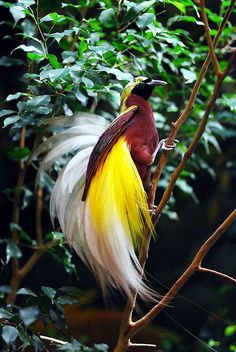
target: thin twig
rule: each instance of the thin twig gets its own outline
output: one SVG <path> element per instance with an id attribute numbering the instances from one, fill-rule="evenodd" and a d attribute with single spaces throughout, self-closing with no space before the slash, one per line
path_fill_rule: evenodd
<path id="1" fill-rule="evenodd" d="M 157 346 L 154 344 L 138 343 L 129 343 L 129 348 L 145 348 L 145 347 L 150 349 L 154 349 L 156 351 Z"/>
<path id="2" fill-rule="evenodd" d="M 20 221 L 20 204 L 22 188 L 23 187 L 27 165 L 21 160 L 19 163 L 19 171 L 14 197 L 12 215 L 12 223 L 18 225 Z M 15 298 L 15 294 L 19 286 L 20 279 L 18 274 L 19 266 L 20 266 L 19 261 L 17 257 L 13 257 L 11 260 L 11 266 L 12 272 L 10 285 L 12 290 L 7 296 L 7 303 L 13 303 Z M 25 148 L 25 130 L 24 126 L 21 131 L 19 146 L 21 148 Z M 18 231 L 15 225 L 11 233 L 11 237 L 15 244 L 18 244 Z"/>
<path id="3" fill-rule="evenodd" d="M 20 276 L 21 280 L 27 275 L 32 268 L 38 261 L 42 255 L 45 251 L 45 249 L 41 249 L 34 251 L 30 258 L 27 261 L 23 266 L 23 267 L 18 270 L 18 275 Z"/>
<path id="4" fill-rule="evenodd" d="M 35 219 L 35 230 L 36 238 L 38 246 L 42 246 L 43 244 L 43 236 L 42 219 L 43 201 L 43 191 L 42 187 L 39 186 L 37 189 L 36 194 L 36 200 Z"/>
<path id="5" fill-rule="evenodd" d="M 226 280 L 230 281 L 230 283 L 236 284 L 236 279 L 235 279 L 232 277 L 221 272 L 199 266 L 197 269 L 197 271 L 204 273 L 208 273 L 222 278 Z"/>
<path id="6" fill-rule="evenodd" d="M 168 291 L 158 304 L 157 304 L 144 316 L 136 322 L 129 322 L 119 339 L 116 347 L 114 352 L 122 352 L 128 350 L 130 343 L 131 345 L 130 339 L 134 336 L 145 326 L 163 310 L 165 309 L 178 293 L 182 287 L 189 279 L 194 273 L 198 271 L 204 258 L 209 251 L 231 225 L 236 218 L 236 208 L 231 213 L 209 238 L 205 241 L 196 254 L 194 258 L 188 267 L 185 271 L 173 285 Z"/>
<path id="7" fill-rule="evenodd" d="M 172 144 L 176 135 L 192 109 L 195 100 L 201 84 L 210 63 L 210 55 L 209 53 L 200 71 L 199 76 L 193 88 L 191 96 L 186 107 L 180 116 L 172 126 L 171 132 L 167 140 L 167 144 Z M 114 352 L 124 351 L 128 349 L 129 339 L 127 334 L 133 326 L 132 315 L 136 302 L 137 294 L 135 291 L 132 297 L 127 303 L 123 315 L 120 329 L 120 333 L 117 345 Z M 154 202 L 157 184 L 164 166 L 170 152 L 166 151 L 162 155 L 158 164 L 149 192 L 149 204 L 153 204 Z M 213 100 L 208 103 L 207 111 L 203 120 L 197 132 L 199 138 L 197 141 L 197 136 L 194 143 L 190 145 L 192 153 L 205 128 L 206 121 L 217 96 L 218 91 L 214 91 L 214 96 L 210 98 Z M 233 10 L 236 0 L 231 0 L 230 4 L 213 41 L 213 46 L 216 46 L 229 17 Z M 150 239 L 150 232 L 145 238 L 142 244 L 140 252 L 140 261 L 141 265 L 144 269 L 148 254 Z M 170 197 L 171 191 L 162 201 L 153 220 L 154 224 L 158 221 L 160 214 Z M 234 54 L 230 63 L 222 76 L 218 77 L 217 83 L 218 89 L 219 89 L 224 78 L 227 74 L 232 64 Z M 172 183 L 169 189 L 172 189 L 182 169 L 181 166 L 178 171 L 179 173 L 176 179 L 173 179 L 169 182 Z M 183 162 L 186 163 L 191 154 L 186 153 Z"/>
<path id="8" fill-rule="evenodd" d="M 66 343 L 68 342 L 64 341 L 58 339 L 43 335 L 40 335 L 40 338 L 43 340 L 48 341 L 52 344 L 58 344 L 63 345 L 68 344 Z"/>
<path id="9" fill-rule="evenodd" d="M 209 28 L 209 24 L 207 16 L 205 10 L 205 0 L 201 0 L 200 3 L 201 16 L 204 24 L 205 33 L 208 46 L 209 47 L 209 51 L 210 57 L 214 67 L 216 75 L 219 76 L 221 73 L 217 57 L 216 56 L 214 46 L 211 37 Z"/>
<path id="10" fill-rule="evenodd" d="M 30 163 L 31 156 L 30 155 L 26 163 L 19 163 L 19 172 L 15 192 L 13 204 L 12 219 L 12 223 L 19 225 L 20 221 L 20 203 L 22 191 L 27 170 Z M 7 303 L 13 303 L 15 299 L 17 291 L 20 285 L 22 279 L 22 275 L 20 267 L 18 258 L 12 258 L 11 262 L 12 270 L 11 278 L 10 282 L 11 292 L 7 296 Z M 11 234 L 13 241 L 19 246 L 18 232 L 15 226 Z M 22 149 L 25 145 L 25 132 L 22 128 L 20 142 L 20 146 Z M 38 139 L 36 136 L 33 149 L 38 143 Z M 32 261 L 32 263 L 35 263 L 35 256 Z M 28 273 L 28 268 L 27 271 Z"/>
<path id="11" fill-rule="evenodd" d="M 184 110 L 176 121 L 176 122 L 172 124 L 172 129 L 167 139 L 166 143 L 171 146 L 179 130 L 183 124 L 186 120 L 193 107 L 196 98 L 203 79 L 207 71 L 208 67 L 210 63 L 210 55 L 209 53 L 206 59 L 202 66 L 198 77 L 195 83 L 191 94 L 188 102 Z M 157 185 L 161 175 L 163 168 L 170 153 L 170 151 L 165 151 L 161 156 L 155 171 L 151 184 L 149 194 L 149 199 L 154 199 L 148 203 L 153 205 L 155 196 L 156 190 Z M 213 41 L 213 47 L 215 48 L 218 42 L 226 24 L 235 6 L 236 0 L 231 0 L 230 4 L 221 23 L 219 27 L 216 35 Z"/>
<path id="12" fill-rule="evenodd" d="M 171 176 L 170 181 L 156 209 L 156 213 L 154 218 L 154 222 L 157 221 L 161 213 L 171 196 L 172 191 L 175 185 L 178 178 L 195 149 L 201 137 L 204 132 L 206 124 L 213 106 L 218 96 L 222 83 L 224 79 L 228 74 L 235 59 L 236 51 L 234 51 L 230 58 L 227 66 L 223 73 L 218 77 L 212 94 L 208 102 L 203 116 L 198 128 L 190 145 L 184 155 L 181 161 Z"/>
<path id="13" fill-rule="evenodd" d="M 201 263 L 206 255 L 213 246 L 225 232 L 230 226 L 236 218 L 236 208 L 231 213 L 225 220 L 216 230 L 204 243 L 198 251 L 195 256 L 192 262 L 178 280 L 174 284 L 167 293 L 158 304 L 153 307 L 146 315 L 134 323 L 132 325 L 129 332 L 127 337 L 130 339 L 132 337 L 142 328 L 162 311 L 173 299 L 177 294 L 182 287 L 188 280 L 198 269 L 201 265 Z"/>

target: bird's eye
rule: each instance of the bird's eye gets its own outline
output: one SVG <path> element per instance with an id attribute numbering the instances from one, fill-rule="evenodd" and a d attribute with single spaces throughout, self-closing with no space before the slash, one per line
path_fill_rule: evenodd
<path id="1" fill-rule="evenodd" d="M 150 80 L 152 79 L 148 78 L 144 80 L 143 83 L 148 83 L 152 81 Z"/>

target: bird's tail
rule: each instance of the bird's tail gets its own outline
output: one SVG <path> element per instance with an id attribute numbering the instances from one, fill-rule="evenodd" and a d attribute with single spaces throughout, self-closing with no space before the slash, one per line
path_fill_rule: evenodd
<path id="1" fill-rule="evenodd" d="M 153 227 L 147 203 L 146 195 L 139 174 L 131 157 L 129 147 L 123 136 L 119 138 L 104 160 L 101 160 L 91 181 L 85 202 L 81 200 L 85 184 L 86 171 L 90 155 L 98 139 L 107 126 L 104 118 L 88 115 L 75 118 L 71 126 L 64 131 L 50 138 L 40 146 L 37 155 L 51 147 L 50 151 L 41 163 L 40 170 L 49 167 L 62 156 L 72 152 L 77 152 L 61 170 L 53 189 L 50 202 L 50 211 L 52 219 L 56 216 L 59 220 L 60 225 L 67 240 L 74 248 L 78 254 L 93 271 L 105 294 L 109 286 L 120 288 L 128 297 L 134 289 L 143 298 L 149 299 L 152 295 L 150 291 L 142 280 L 141 269 L 135 250 L 138 249 L 144 234 L 145 225 L 153 232 Z"/>

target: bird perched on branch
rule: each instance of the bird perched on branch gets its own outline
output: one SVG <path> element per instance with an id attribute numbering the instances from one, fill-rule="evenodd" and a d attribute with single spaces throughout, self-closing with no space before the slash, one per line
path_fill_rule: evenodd
<path id="1" fill-rule="evenodd" d="M 150 298 L 150 291 L 142 280 L 141 269 L 136 253 L 144 236 L 144 229 L 146 225 L 153 233 L 153 226 L 147 200 L 145 189 L 150 177 L 150 167 L 160 146 L 167 150 L 171 148 L 163 143 L 158 143 L 158 135 L 151 107 L 148 101 L 155 86 L 167 84 L 165 82 L 144 77 L 138 77 L 125 87 L 121 97 L 121 113 L 109 126 L 103 117 L 87 113 L 79 113 L 61 122 L 56 119 L 54 124 L 63 124 L 63 131 L 51 137 L 39 146 L 34 155 L 50 150 L 41 163 L 39 170 L 39 176 L 45 168 L 50 170 L 55 162 L 64 155 L 74 152 L 74 156 L 66 163 L 59 174 L 52 191 L 50 202 L 50 211 L 52 222 L 56 216 L 66 239 L 74 248 L 82 260 L 91 268 L 105 293 L 108 286 L 121 289 L 129 297 L 134 289 L 144 299 Z"/>

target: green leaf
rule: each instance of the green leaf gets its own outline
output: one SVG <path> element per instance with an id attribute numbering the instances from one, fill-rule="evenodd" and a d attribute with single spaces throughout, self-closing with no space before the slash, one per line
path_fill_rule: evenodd
<path id="1" fill-rule="evenodd" d="M 20 92 L 16 92 L 18 93 L 8 95 L 6 99 L 7 103 L 9 101 L 15 100 L 22 96 L 30 96 L 26 93 Z"/>
<path id="2" fill-rule="evenodd" d="M 225 336 L 230 337 L 234 335 L 235 333 L 236 335 L 236 325 L 230 325 L 226 327 L 224 332 Z"/>
<path id="3" fill-rule="evenodd" d="M 42 95 L 38 96 L 34 98 L 29 99 L 27 102 L 27 106 L 32 108 L 36 108 L 40 106 L 46 106 L 50 103 L 51 99 L 52 98 L 48 95 Z"/>
<path id="4" fill-rule="evenodd" d="M 86 88 L 93 88 L 94 86 L 94 85 L 93 81 L 85 77 L 82 77 L 82 82 L 85 84 Z"/>
<path id="5" fill-rule="evenodd" d="M 25 209 L 29 204 L 33 196 L 33 192 L 28 188 L 26 187 L 22 187 L 23 195 L 22 204 L 21 209 Z M 30 238 L 22 229 L 22 233 L 23 237 L 24 238 L 29 240 Z M 31 241 L 32 243 L 32 240 Z"/>
<path id="6" fill-rule="evenodd" d="M 15 327 L 8 325 L 4 325 L 2 329 L 2 337 L 3 339 L 8 345 L 13 343 L 18 335 L 18 331 Z"/>
<path id="7" fill-rule="evenodd" d="M 4 128 L 16 122 L 20 119 L 20 116 L 18 115 L 13 115 L 15 116 L 7 117 L 4 121 L 4 126 L 3 126 Z"/>
<path id="8" fill-rule="evenodd" d="M 87 102 L 87 100 L 88 98 L 83 94 L 81 92 L 78 88 L 75 92 L 75 94 L 76 98 L 80 101 L 82 105 L 86 106 Z"/>
<path id="9" fill-rule="evenodd" d="M 40 74 L 40 78 L 41 80 L 48 79 L 52 82 L 55 82 L 56 80 L 65 78 L 69 73 L 71 71 L 67 68 L 61 68 L 63 69 L 46 70 L 41 72 Z"/>
<path id="10" fill-rule="evenodd" d="M 212 339 L 211 338 L 208 342 L 208 345 L 211 347 L 219 347 L 220 346 L 220 342 Z"/>
<path id="11" fill-rule="evenodd" d="M 56 290 L 53 289 L 53 288 L 45 286 L 42 286 L 41 289 L 53 302 L 53 300 L 56 294 Z"/>
<path id="12" fill-rule="evenodd" d="M 103 24 L 104 24 L 109 21 L 114 17 L 115 12 L 113 8 L 108 8 L 110 9 L 107 9 L 101 12 L 98 18 L 99 18 L 100 22 Z"/>
<path id="13" fill-rule="evenodd" d="M 133 80 L 133 76 L 130 73 L 126 72 L 122 72 L 121 70 L 114 68 L 108 68 L 104 70 L 110 74 L 111 74 L 115 75 L 118 80 L 131 81 Z"/>
<path id="14" fill-rule="evenodd" d="M 12 52 L 19 49 L 24 51 L 25 52 L 31 52 L 40 54 L 44 54 L 44 51 L 43 50 L 36 47 L 32 45 L 27 46 L 23 44 L 18 46 L 12 51 Z"/>
<path id="15" fill-rule="evenodd" d="M 4 109 L 0 111 L 0 118 L 6 116 L 7 115 L 11 115 L 9 114 L 15 113 L 15 111 L 6 109 Z"/>
<path id="16" fill-rule="evenodd" d="M 67 18 L 63 15 L 59 15 L 58 13 L 54 12 L 52 13 L 51 13 L 45 16 L 40 19 L 40 23 L 51 21 L 53 21 L 55 23 L 59 23 L 65 20 Z"/>
<path id="17" fill-rule="evenodd" d="M 24 64 L 25 63 L 21 60 L 16 58 L 6 57 L 8 56 L 4 56 L 0 58 L 0 66 L 9 67 L 11 67 L 13 65 L 19 66 Z"/>
<path id="18" fill-rule="evenodd" d="M 40 60 L 41 60 L 41 61 L 45 59 L 45 55 L 43 54 L 40 55 L 35 53 L 29 52 L 31 53 L 27 53 L 27 58 L 33 61 Z"/>
<path id="19" fill-rule="evenodd" d="M 20 5 L 21 5 L 26 9 L 30 6 L 34 5 L 35 3 L 35 1 L 33 0 L 20 0 L 18 1 Z"/>
<path id="20" fill-rule="evenodd" d="M 74 296 L 76 297 L 81 296 L 82 292 L 81 290 L 76 287 L 75 287 L 66 286 L 62 287 L 58 290 L 60 291 L 67 294 L 67 295 Z"/>
<path id="21" fill-rule="evenodd" d="M 8 263 L 10 259 L 10 258 L 14 257 L 15 258 L 20 258 L 22 255 L 22 253 L 20 249 L 17 245 L 13 240 L 7 240 L 6 255 L 6 263 Z"/>
<path id="22" fill-rule="evenodd" d="M 62 232 L 52 231 L 53 232 L 49 232 L 46 236 L 46 240 L 51 241 L 60 241 L 60 242 L 64 240 L 64 236 Z"/>
<path id="23" fill-rule="evenodd" d="M 155 20 L 155 15 L 151 13 L 146 13 L 138 17 L 137 21 L 136 22 L 136 23 L 141 30 L 142 30 L 150 24 Z"/>
<path id="24" fill-rule="evenodd" d="M 0 319 L 10 319 L 15 316 L 13 315 L 15 314 L 13 314 L 7 310 L 2 308 L 0 308 Z"/>
<path id="25" fill-rule="evenodd" d="M 186 8 L 184 4 L 178 1 L 166 0 L 166 4 L 167 3 L 171 4 L 177 8 L 180 12 L 185 14 L 186 12 Z"/>
<path id="26" fill-rule="evenodd" d="M 26 15 L 24 11 L 24 7 L 20 6 L 22 5 L 17 4 L 13 4 L 10 8 L 10 10 L 9 10 L 13 17 L 16 25 L 17 23 L 20 19 L 26 18 L 25 17 Z"/>
<path id="27" fill-rule="evenodd" d="M 197 199 L 194 193 L 192 186 L 190 186 L 187 182 L 187 180 L 182 178 L 179 178 L 176 183 L 176 186 L 183 192 L 189 195 L 197 202 Z"/>
<path id="28" fill-rule="evenodd" d="M 31 290 L 27 288 L 22 288 L 17 291 L 17 295 L 27 295 L 35 297 L 37 297 L 37 295 Z"/>
<path id="29" fill-rule="evenodd" d="M 35 23 L 26 18 L 24 21 L 22 21 L 21 25 L 23 33 L 26 36 L 31 36 L 31 37 L 35 36 L 36 30 L 36 28 Z"/>
<path id="30" fill-rule="evenodd" d="M 12 160 L 17 161 L 19 161 L 28 157 L 30 153 L 30 152 L 29 148 L 25 147 L 24 148 L 18 147 L 16 147 L 9 152 L 9 156 Z"/>
<path id="31" fill-rule="evenodd" d="M 65 37 L 66 36 L 68 36 L 75 32 L 75 30 L 67 30 L 69 29 L 65 30 L 61 32 L 56 32 L 48 35 L 48 37 L 54 38 L 59 44 L 61 40 L 61 39 Z"/>
<path id="32" fill-rule="evenodd" d="M 86 41 L 85 40 L 81 40 L 79 46 L 79 52 L 81 56 L 82 54 L 82 53 L 86 51 L 88 46 Z"/>
<path id="33" fill-rule="evenodd" d="M 37 306 L 27 306 L 29 307 L 22 308 L 20 309 L 19 314 L 20 317 L 23 322 L 26 326 L 28 326 L 37 320 L 37 319 L 39 315 L 39 310 Z"/>
<path id="34" fill-rule="evenodd" d="M 57 302 L 62 305 L 68 304 L 69 305 L 77 303 L 77 298 L 69 296 L 65 296 L 67 295 L 63 296 L 62 295 L 57 298 Z"/>
<path id="35" fill-rule="evenodd" d="M 184 68 L 181 68 L 180 70 L 184 77 L 185 81 L 186 85 L 187 84 L 191 83 L 195 81 L 197 77 L 195 72 L 188 70 Z"/>
<path id="36" fill-rule="evenodd" d="M 5 286 L 1 285 L 0 288 L 0 293 L 7 294 L 11 292 L 11 287 L 9 286 Z"/>

